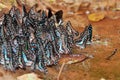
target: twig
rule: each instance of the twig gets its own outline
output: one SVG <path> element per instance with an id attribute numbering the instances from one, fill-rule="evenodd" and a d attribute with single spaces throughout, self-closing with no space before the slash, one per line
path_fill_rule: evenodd
<path id="1" fill-rule="evenodd" d="M 114 56 L 116 54 L 117 50 L 118 49 L 114 49 L 114 50 L 111 55 L 109 55 L 106 59 L 106 60 L 110 60 L 112 56 Z"/>
<path id="2" fill-rule="evenodd" d="M 59 80 L 61 73 L 65 65 L 65 62 L 63 62 L 58 75 L 57 78 L 57 80 Z"/>

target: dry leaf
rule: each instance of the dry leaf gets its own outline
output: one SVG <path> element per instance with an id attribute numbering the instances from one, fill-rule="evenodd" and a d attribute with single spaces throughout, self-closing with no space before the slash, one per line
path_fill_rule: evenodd
<path id="1" fill-rule="evenodd" d="M 30 74 L 25 74 L 21 76 L 17 77 L 17 80 L 42 80 L 44 79 L 39 79 L 35 73 L 28 73 Z"/>
<path id="2" fill-rule="evenodd" d="M 63 55 L 61 59 L 59 60 L 59 64 L 65 63 L 66 64 L 74 64 L 75 63 L 84 61 L 85 60 L 89 58 L 85 55 L 81 54 L 73 54 L 71 55 Z"/>
<path id="3" fill-rule="evenodd" d="M 56 0 L 48 0 L 46 1 L 52 2 L 56 2 Z"/>
<path id="4" fill-rule="evenodd" d="M 66 3 L 71 4 L 75 2 L 75 0 L 62 0 Z"/>
<path id="5" fill-rule="evenodd" d="M 34 5 L 37 3 L 37 0 L 26 0 L 26 4 L 32 7 Z"/>
<path id="6" fill-rule="evenodd" d="M 70 61 L 69 61 L 65 64 L 73 64 L 79 62 L 79 60 L 72 60 Z"/>
<path id="7" fill-rule="evenodd" d="M 4 9 L 5 8 L 6 9 L 10 9 L 13 5 L 16 6 L 17 6 L 17 4 L 16 0 L 1 0 L 0 5 L 0 11 Z"/>
<path id="8" fill-rule="evenodd" d="M 91 21 L 96 21 L 94 22 L 99 21 L 105 18 L 105 14 L 103 13 L 93 13 L 88 15 L 88 19 Z"/>
<path id="9" fill-rule="evenodd" d="M 7 6 L 1 3 L 0 4 L 0 11 L 4 8 L 8 7 Z"/>

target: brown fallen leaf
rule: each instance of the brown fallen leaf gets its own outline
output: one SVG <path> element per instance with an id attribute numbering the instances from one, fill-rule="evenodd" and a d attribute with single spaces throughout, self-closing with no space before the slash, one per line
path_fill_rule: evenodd
<path id="1" fill-rule="evenodd" d="M 85 61 L 87 59 L 92 58 L 92 56 L 91 55 L 77 54 L 73 54 L 69 55 L 63 55 L 61 59 L 59 60 L 59 64 L 65 63 L 66 64 L 72 64 Z"/>

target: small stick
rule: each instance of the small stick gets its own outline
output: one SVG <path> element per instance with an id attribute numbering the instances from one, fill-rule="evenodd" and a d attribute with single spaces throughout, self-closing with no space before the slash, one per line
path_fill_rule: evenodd
<path id="1" fill-rule="evenodd" d="M 57 78 L 57 80 L 59 80 L 61 73 L 65 65 L 65 62 L 63 62 L 58 75 Z"/>
<path id="2" fill-rule="evenodd" d="M 106 60 L 110 60 L 112 56 L 114 56 L 116 54 L 117 50 L 118 49 L 114 49 L 114 50 L 111 55 L 106 58 Z"/>

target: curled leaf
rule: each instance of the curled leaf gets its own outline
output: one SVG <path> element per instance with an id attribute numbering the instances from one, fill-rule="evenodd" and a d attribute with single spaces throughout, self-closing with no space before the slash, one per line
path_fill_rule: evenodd
<path id="1" fill-rule="evenodd" d="M 59 60 L 59 64 L 65 63 L 66 64 L 72 64 L 84 61 L 84 60 L 88 59 L 88 56 L 81 54 L 74 54 L 70 55 L 66 55 L 62 56 L 63 57 Z"/>

